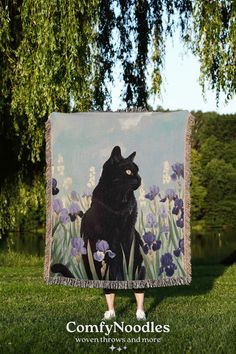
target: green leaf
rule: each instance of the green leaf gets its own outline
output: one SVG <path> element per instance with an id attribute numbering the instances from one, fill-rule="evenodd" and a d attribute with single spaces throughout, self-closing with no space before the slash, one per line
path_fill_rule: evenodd
<path id="1" fill-rule="evenodd" d="M 143 231 L 142 230 L 143 234 L 145 232 L 145 228 L 144 217 L 143 211 L 141 209 L 141 223 Z"/>
<path id="2" fill-rule="evenodd" d="M 71 271 L 74 276 L 80 279 L 83 279 L 83 277 L 81 273 L 77 262 L 75 257 L 73 257 L 70 262 L 68 266 L 67 264 L 68 268 L 71 266 L 72 270 L 73 271 Z"/>
<path id="3" fill-rule="evenodd" d="M 127 268 L 127 264 L 125 254 L 123 250 L 123 249 L 122 245 L 121 247 L 123 258 L 123 266 L 124 280 L 129 280 L 129 277 Z"/>
<path id="4" fill-rule="evenodd" d="M 128 274 L 129 280 L 132 280 L 133 276 L 133 272 L 134 256 L 134 249 L 135 241 L 135 237 L 133 237 L 133 240 L 131 246 L 129 260 L 128 270 Z"/>
<path id="5" fill-rule="evenodd" d="M 87 276 L 86 270 L 84 264 L 84 263 L 83 259 L 82 254 L 80 260 L 79 265 L 82 277 L 82 279 L 88 279 L 88 274 Z"/>
<path id="6" fill-rule="evenodd" d="M 155 278 L 155 276 L 153 268 L 150 264 L 148 257 L 143 251 L 142 247 L 140 245 L 140 251 L 143 258 L 144 263 L 148 277 L 147 279 L 154 280 Z"/>
<path id="7" fill-rule="evenodd" d="M 158 275 L 160 267 L 160 250 L 156 250 L 158 251 L 155 251 L 155 262 L 154 262 L 156 266 L 155 270 L 156 276 L 157 279 L 159 275 Z"/>
<path id="8" fill-rule="evenodd" d="M 89 240 L 88 241 L 87 247 L 88 259 L 90 268 L 93 278 L 93 280 L 99 280 L 97 274 L 95 267 L 92 253 L 90 245 Z"/>
<path id="9" fill-rule="evenodd" d="M 57 222 L 54 226 L 52 230 L 52 237 L 54 235 L 57 229 L 60 224 L 60 222 Z"/>
<path id="10" fill-rule="evenodd" d="M 105 280 L 109 280 L 109 266 L 108 266 L 106 274 Z"/>
<path id="11" fill-rule="evenodd" d="M 137 266 L 135 273 L 135 280 L 138 280 L 138 273 L 139 275 L 138 271 L 138 267 Z"/>
<path id="12" fill-rule="evenodd" d="M 178 248 L 178 241 L 179 237 L 176 235 L 174 225 L 173 227 L 173 223 L 175 223 L 175 221 L 173 217 L 168 216 L 169 228 L 170 232 L 169 233 L 169 238 L 168 247 L 170 246 L 171 240 L 175 250 L 176 249 Z"/>

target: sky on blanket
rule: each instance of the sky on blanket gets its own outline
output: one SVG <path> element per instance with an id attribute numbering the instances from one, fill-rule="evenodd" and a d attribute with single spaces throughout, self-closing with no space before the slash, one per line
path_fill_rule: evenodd
<path id="1" fill-rule="evenodd" d="M 64 193 L 74 190 L 82 194 L 96 185 L 101 174 L 101 170 L 104 163 L 110 156 L 112 150 L 116 145 L 120 146 L 123 156 L 126 157 L 136 150 L 137 154 L 135 160 L 139 167 L 141 177 L 146 192 L 151 185 L 158 185 L 163 191 L 176 185 L 170 178 L 164 178 L 164 174 L 169 176 L 173 173 L 171 164 L 184 162 L 184 133 L 188 115 L 188 111 L 178 111 L 180 112 L 158 113 L 147 112 L 133 113 L 106 113 L 102 112 L 76 113 L 69 114 L 57 113 L 52 114 L 52 152 L 53 177 L 57 180 L 60 190 L 64 189 Z"/>

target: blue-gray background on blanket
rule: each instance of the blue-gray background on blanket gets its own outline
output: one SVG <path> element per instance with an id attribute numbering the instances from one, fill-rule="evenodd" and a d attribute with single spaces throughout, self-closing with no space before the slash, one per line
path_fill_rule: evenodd
<path id="1" fill-rule="evenodd" d="M 135 161 L 139 167 L 141 176 L 144 183 L 145 190 L 148 190 L 149 186 L 155 184 L 163 190 L 167 188 L 171 188 L 173 182 L 163 185 L 162 181 L 164 161 L 168 161 L 170 165 L 176 162 L 184 162 L 184 134 L 186 119 L 189 113 L 186 111 L 176 111 L 178 112 L 158 113 L 154 112 L 120 113 L 102 112 L 80 113 L 65 114 L 61 113 L 52 113 L 51 117 L 52 121 L 52 151 L 54 171 L 52 176 L 57 179 L 59 184 L 67 176 L 72 179 L 72 185 L 70 189 L 75 190 L 82 194 L 88 182 L 89 176 L 89 169 L 94 165 L 96 173 L 96 182 L 97 184 L 101 171 L 102 165 L 109 157 L 112 149 L 115 145 L 119 145 L 122 151 L 122 155 L 126 157 L 135 150 L 136 154 Z"/>

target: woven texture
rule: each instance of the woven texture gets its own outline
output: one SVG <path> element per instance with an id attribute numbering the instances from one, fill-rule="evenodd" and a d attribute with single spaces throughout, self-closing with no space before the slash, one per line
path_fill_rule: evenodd
<path id="1" fill-rule="evenodd" d="M 164 112 L 92 112 L 67 114 L 53 113 L 46 123 L 46 138 L 47 220 L 44 277 L 47 284 L 61 284 L 73 286 L 117 289 L 154 287 L 187 284 L 191 283 L 190 224 L 190 147 L 191 131 L 194 118 L 188 111 Z"/>

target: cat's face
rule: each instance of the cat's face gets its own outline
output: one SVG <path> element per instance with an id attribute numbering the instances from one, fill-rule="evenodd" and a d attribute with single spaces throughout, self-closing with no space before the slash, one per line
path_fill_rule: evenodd
<path id="1" fill-rule="evenodd" d="M 120 188 L 124 191 L 136 190 L 141 184 L 141 178 L 138 173 L 139 170 L 137 165 L 133 161 L 136 154 L 134 151 L 130 156 L 126 157 L 128 158 L 123 158 L 121 154 L 121 150 L 119 146 L 115 146 L 112 151 L 110 157 L 103 166 L 103 170 L 102 175 L 108 185 L 116 189 Z"/>

